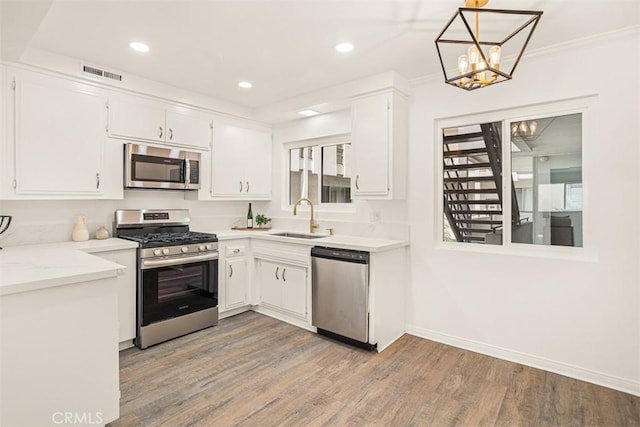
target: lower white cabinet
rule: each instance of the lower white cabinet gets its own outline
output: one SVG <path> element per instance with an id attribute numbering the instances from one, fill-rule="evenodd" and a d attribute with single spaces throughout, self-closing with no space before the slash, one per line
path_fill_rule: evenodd
<path id="1" fill-rule="evenodd" d="M 117 302 L 115 276 L 94 280 L 0 296 L 2 340 L 0 348 L 0 360 L 2 364 L 2 380 L 0 384 L 3 405 L 0 414 L 0 426 L 36 426 L 69 425 L 74 423 L 65 421 L 64 414 L 71 413 L 85 417 L 82 425 L 104 425 L 118 418 L 119 412 L 119 367 L 117 337 Z"/>
<path id="2" fill-rule="evenodd" d="M 222 305 L 224 310 L 228 310 L 245 306 L 250 303 L 250 283 L 247 265 L 248 265 L 247 253 L 248 241 L 243 241 L 226 244 L 223 249 L 225 254 L 224 263 L 224 279 L 219 281 L 220 285 L 224 287 L 224 296 Z"/>
<path id="3" fill-rule="evenodd" d="M 294 315 L 303 319 L 307 319 L 307 288 L 308 268 L 280 262 L 269 261 L 262 259 L 256 259 L 256 278 L 260 295 L 260 304 L 272 308 L 282 311 L 286 314 Z"/>
<path id="4" fill-rule="evenodd" d="M 119 250 L 94 253 L 92 254 L 107 260 L 127 267 L 118 271 L 117 281 L 118 293 L 118 313 L 119 327 L 118 331 L 120 343 L 130 343 L 136 337 L 136 273 L 137 269 L 136 260 L 136 249 Z"/>

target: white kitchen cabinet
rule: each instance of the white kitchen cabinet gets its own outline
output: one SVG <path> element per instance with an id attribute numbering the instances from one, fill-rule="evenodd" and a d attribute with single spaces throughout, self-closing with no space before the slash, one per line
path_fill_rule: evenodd
<path id="1" fill-rule="evenodd" d="M 308 268 L 282 262 L 278 262 L 262 259 L 256 260 L 256 279 L 260 297 L 258 302 L 263 306 L 268 307 L 302 319 L 307 319 L 308 312 L 307 307 L 308 285 L 307 281 L 308 273 Z"/>
<path id="2" fill-rule="evenodd" d="M 229 198 L 251 200 L 271 198 L 271 190 L 272 170 L 271 157 L 272 150 L 271 133 L 266 131 L 245 128 L 226 124 L 216 123 L 214 127 L 213 146 L 211 162 L 212 166 L 210 194 L 212 198 Z"/>
<path id="3" fill-rule="evenodd" d="M 352 188 L 352 194 L 354 198 L 368 199 L 402 199 L 406 198 L 407 132 L 407 103 L 404 95 L 394 90 L 388 90 L 355 98 L 352 104 L 352 123 L 351 142 L 353 151 Z"/>
<path id="4" fill-rule="evenodd" d="M 3 405 L 0 414 L 0 426 L 47 426 L 68 424 L 60 417 L 58 423 L 55 414 L 64 415 L 64 411 L 78 411 L 73 413 L 86 417 L 83 425 L 104 425 L 118 418 L 120 398 L 117 335 L 117 298 L 114 276 L 80 282 L 0 296 L 2 335 L 2 344 L 0 348 L 0 359 L 2 363 L 2 380 L 0 384 Z"/>
<path id="5" fill-rule="evenodd" d="M 107 123 L 107 93 L 99 88 L 70 79 L 65 79 L 20 69 L 9 68 L 5 71 L 11 90 L 6 99 L 8 107 L 8 137 L 5 142 L 4 171 L 2 198 L 7 199 L 113 198 L 119 199 L 123 198 L 122 181 L 122 150 L 119 144 L 112 144 L 107 141 L 106 129 Z"/>
<path id="6" fill-rule="evenodd" d="M 243 306 L 247 304 L 247 277 L 246 270 L 247 262 L 246 257 L 239 257 L 230 259 L 225 262 L 226 268 L 226 308 L 230 309 Z"/>
<path id="7" fill-rule="evenodd" d="M 208 150 L 211 142 L 211 120 L 208 115 L 199 111 L 181 106 L 164 103 L 145 98 L 121 94 L 110 96 L 109 103 L 109 133 L 110 137 L 146 141 L 150 142 Z"/>
<path id="8" fill-rule="evenodd" d="M 259 285 L 260 304 L 270 306 L 276 308 L 281 308 L 282 304 L 282 287 L 280 279 L 280 271 L 281 267 L 278 263 L 262 260 L 257 261 L 256 270 L 257 270 L 256 279 L 258 281 Z"/>
<path id="9" fill-rule="evenodd" d="M 248 240 L 236 241 L 225 246 L 224 275 L 224 281 L 221 282 L 224 287 L 225 296 L 224 301 L 224 309 L 227 310 L 242 307 L 249 304 L 250 291 L 250 283 L 247 266 L 248 262 L 247 256 Z"/>
<path id="10" fill-rule="evenodd" d="M 137 269 L 136 258 L 136 249 L 125 249 L 123 250 L 100 252 L 94 252 L 93 254 L 99 257 L 121 265 L 127 268 L 118 270 L 117 276 L 118 298 L 119 342 L 122 348 L 132 346 L 132 341 L 136 335 L 136 273 Z"/>
<path id="11" fill-rule="evenodd" d="M 311 323 L 311 315 L 310 246 L 276 242 L 256 239 L 252 243 L 252 251 L 254 259 L 254 272 L 253 281 L 257 296 L 254 309 L 261 313 L 274 317 L 292 324 L 312 330 Z"/>
<path id="12" fill-rule="evenodd" d="M 166 140 L 167 143 L 194 147 L 199 149 L 208 150 L 210 147 L 212 135 L 212 120 L 208 115 L 188 108 L 174 106 L 166 110 L 166 129 L 167 127 Z"/>
<path id="13" fill-rule="evenodd" d="M 308 269 L 297 266 L 283 264 L 281 273 L 282 291 L 282 296 L 281 305 L 282 309 L 295 314 L 301 317 L 306 317 L 307 311 L 307 289 L 306 285 Z"/>

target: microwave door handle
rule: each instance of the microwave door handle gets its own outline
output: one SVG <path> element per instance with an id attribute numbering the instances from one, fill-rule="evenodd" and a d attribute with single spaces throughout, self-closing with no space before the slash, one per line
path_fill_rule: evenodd
<path id="1" fill-rule="evenodd" d="M 185 189 L 188 189 L 190 184 L 191 170 L 190 164 L 190 160 L 189 159 L 185 159 Z"/>

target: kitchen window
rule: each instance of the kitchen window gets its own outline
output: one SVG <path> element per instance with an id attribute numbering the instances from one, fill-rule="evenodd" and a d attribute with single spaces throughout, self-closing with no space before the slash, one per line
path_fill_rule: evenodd
<path id="1" fill-rule="evenodd" d="M 438 217 L 442 219 L 440 241 L 471 247 L 492 246 L 523 247 L 523 245 L 556 246 L 584 248 L 584 213 L 585 209 L 583 161 L 583 133 L 587 104 L 583 98 L 582 103 L 575 101 L 540 107 L 540 112 L 532 107 L 505 114 L 493 113 L 460 119 L 446 119 L 437 122 L 441 166 Z"/>
<path id="2" fill-rule="evenodd" d="M 304 197 L 309 199 L 316 205 L 328 204 L 335 205 L 351 203 L 351 144 L 347 141 L 337 143 L 334 138 L 311 145 L 301 145 L 288 148 L 289 172 L 289 205 L 293 205 L 299 198 Z"/>

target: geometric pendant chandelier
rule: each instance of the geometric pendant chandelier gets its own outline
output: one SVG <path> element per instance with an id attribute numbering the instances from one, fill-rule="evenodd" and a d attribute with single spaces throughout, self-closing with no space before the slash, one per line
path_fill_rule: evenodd
<path id="1" fill-rule="evenodd" d="M 508 80 L 510 80 L 529 42 L 543 12 L 539 11 L 508 10 L 500 9 L 482 9 L 490 0 L 465 0 L 465 7 L 458 9 L 437 38 L 435 42 L 446 83 L 470 91 Z"/>

